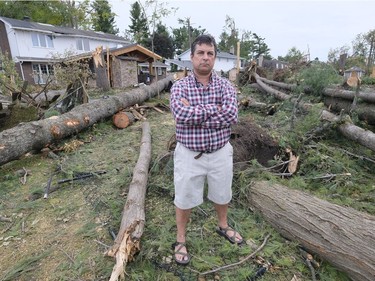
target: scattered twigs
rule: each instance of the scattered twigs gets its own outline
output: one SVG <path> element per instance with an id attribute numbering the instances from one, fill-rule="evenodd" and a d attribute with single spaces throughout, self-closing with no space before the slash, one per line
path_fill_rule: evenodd
<path id="1" fill-rule="evenodd" d="M 107 173 L 105 172 L 107 171 L 86 172 L 80 173 L 76 173 L 73 178 L 62 179 L 62 180 L 57 181 L 57 185 L 52 186 L 52 179 L 55 174 L 61 170 L 61 166 L 59 166 L 56 170 L 50 177 L 44 190 L 44 193 L 40 192 L 37 192 L 30 195 L 29 194 L 28 198 L 31 202 L 40 198 L 44 195 L 44 199 L 48 198 L 49 194 L 54 192 L 58 190 L 60 188 L 60 184 L 73 181 L 84 179 L 95 176 L 103 174 Z"/>
<path id="2" fill-rule="evenodd" d="M 329 173 L 324 175 L 311 178 L 312 179 L 314 180 L 319 179 L 326 179 L 330 180 L 340 176 L 345 176 L 343 177 L 351 176 L 351 173 L 347 173 L 335 174 L 331 174 Z"/>
<path id="3" fill-rule="evenodd" d="M 335 148 L 337 149 L 348 155 L 352 156 L 353 157 L 359 158 L 359 159 L 368 161 L 372 163 L 375 163 L 375 160 L 364 156 L 362 155 L 357 155 L 353 153 L 346 150 L 339 148 Z"/>
<path id="4" fill-rule="evenodd" d="M 0 222 L 12 222 L 12 220 L 11 219 L 6 217 L 0 216 Z"/>
<path id="5" fill-rule="evenodd" d="M 27 181 L 27 177 L 29 173 L 28 174 L 28 170 L 23 167 L 23 169 L 22 167 L 23 171 L 22 175 L 20 179 L 21 184 L 25 185 Z"/>
<path id="6" fill-rule="evenodd" d="M 105 171 L 98 171 L 94 172 L 86 172 L 78 173 L 72 178 L 63 179 L 58 181 L 57 183 L 60 184 L 73 181 L 79 180 L 94 176 L 104 174 L 107 172 Z"/>
<path id="7" fill-rule="evenodd" d="M 102 242 L 98 240 L 94 239 L 93 241 L 101 245 L 107 249 L 111 247 L 110 246 L 105 244 L 105 243 Z"/>
<path id="8" fill-rule="evenodd" d="M 305 251 L 304 249 L 300 248 L 300 252 L 306 264 L 309 268 L 312 276 L 312 280 L 314 281 L 318 280 L 316 278 L 316 274 L 315 269 L 317 269 L 321 266 L 320 265 L 317 261 L 316 262 L 312 255 Z"/>
<path id="9" fill-rule="evenodd" d="M 263 249 L 266 244 L 268 240 L 271 235 L 269 233 L 265 238 L 263 242 L 254 252 L 250 254 L 246 257 L 240 261 L 235 263 L 230 264 L 211 270 L 202 273 L 198 272 L 196 272 L 200 275 L 204 275 L 211 274 L 217 272 L 221 270 L 225 270 L 236 266 L 240 265 L 256 255 L 257 253 Z"/>
<path id="10" fill-rule="evenodd" d="M 46 198 L 47 200 L 48 196 L 51 186 L 53 176 L 55 175 L 62 170 L 62 169 L 61 165 L 58 165 L 54 172 L 51 175 L 49 179 L 45 188 L 44 197 L 45 200 Z"/>

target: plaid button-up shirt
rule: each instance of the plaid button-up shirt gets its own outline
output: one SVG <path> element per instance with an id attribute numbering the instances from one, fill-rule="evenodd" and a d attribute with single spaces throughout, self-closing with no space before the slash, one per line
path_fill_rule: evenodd
<path id="1" fill-rule="evenodd" d="M 212 72 L 209 84 L 205 87 L 195 79 L 194 73 L 174 83 L 171 89 L 170 105 L 176 124 L 176 140 L 190 150 L 198 152 L 213 152 L 223 147 L 229 141 L 231 130 L 230 126 L 236 123 L 238 118 L 238 111 L 236 93 L 233 87 L 229 81 L 218 76 L 216 73 Z M 185 106 L 181 101 L 181 97 L 189 100 L 190 106 Z"/>

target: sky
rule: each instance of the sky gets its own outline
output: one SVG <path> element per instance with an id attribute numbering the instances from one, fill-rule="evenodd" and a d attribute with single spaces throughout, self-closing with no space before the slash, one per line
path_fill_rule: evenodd
<path id="1" fill-rule="evenodd" d="M 159 0 L 157 1 L 166 3 L 168 8 L 178 8 L 176 12 L 163 19 L 162 23 L 171 28 L 179 28 L 178 19 L 185 19 L 190 18 L 191 25 L 195 28 L 205 28 L 207 32 L 214 36 L 217 42 L 221 41 L 219 37 L 225 25 L 226 16 L 232 17 L 241 35 L 245 31 L 250 31 L 263 38 L 270 49 L 271 57 L 285 56 L 291 48 L 295 47 L 305 54 L 309 53 L 311 61 L 317 57 L 321 61 L 326 61 L 329 50 L 347 46 L 351 48 L 352 42 L 358 34 L 363 34 L 375 29 L 375 0 L 324 0 L 292 0 L 288 1 L 280 0 L 196 0 Z M 115 15 L 116 25 L 120 31 L 119 36 L 124 35 L 124 30 L 129 29 L 131 4 L 136 0 L 108 0 Z M 146 12 L 151 15 L 151 11 Z"/>

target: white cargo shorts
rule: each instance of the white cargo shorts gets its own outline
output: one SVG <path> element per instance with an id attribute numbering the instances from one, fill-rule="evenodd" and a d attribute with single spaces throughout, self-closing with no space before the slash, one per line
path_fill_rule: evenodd
<path id="1" fill-rule="evenodd" d="M 209 200 L 217 204 L 223 205 L 229 203 L 232 197 L 233 162 L 233 146 L 228 142 L 223 148 L 211 153 L 204 153 L 197 159 L 194 158 L 200 153 L 188 149 L 178 142 L 174 152 L 174 178 L 175 194 L 174 205 L 181 209 L 190 209 L 203 203 L 204 189 L 205 181 L 207 180 L 208 189 L 207 196 Z"/>

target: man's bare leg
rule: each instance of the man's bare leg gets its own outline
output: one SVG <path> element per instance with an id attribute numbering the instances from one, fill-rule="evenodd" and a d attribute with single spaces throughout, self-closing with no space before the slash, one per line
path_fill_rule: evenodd
<path id="1" fill-rule="evenodd" d="M 190 217 L 191 211 L 191 209 L 187 209 L 185 210 L 177 207 L 175 208 L 176 216 L 177 234 L 176 241 L 179 242 L 185 243 L 186 241 L 186 227 L 188 223 Z M 176 259 L 179 260 L 187 259 L 188 258 L 181 255 L 176 254 Z M 184 248 L 180 249 L 181 252 L 186 252 L 187 254 L 187 250 L 185 246 Z M 175 252 L 178 247 L 179 246 L 175 247 Z"/>
<path id="2" fill-rule="evenodd" d="M 218 223 L 219 227 L 223 228 L 227 228 L 228 226 L 227 216 L 228 212 L 228 204 L 223 205 L 215 204 L 214 205 L 217 213 L 218 219 Z M 241 235 L 237 232 L 236 235 L 236 241 L 241 241 L 242 239 Z M 228 230 L 227 234 L 229 235 L 227 236 L 232 236 L 234 235 L 234 231 Z"/>

